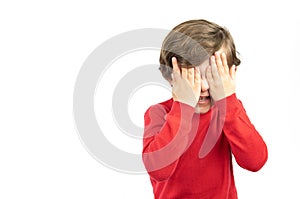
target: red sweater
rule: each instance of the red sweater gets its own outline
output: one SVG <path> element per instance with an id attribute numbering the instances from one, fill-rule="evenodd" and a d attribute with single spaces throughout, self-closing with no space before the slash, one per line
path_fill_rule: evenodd
<path id="1" fill-rule="evenodd" d="M 248 118 L 241 102 L 237 99 L 235 93 L 225 99 L 218 102 L 212 107 L 210 111 L 204 114 L 198 114 L 194 112 L 194 108 L 188 105 L 172 100 L 172 99 L 150 107 L 145 114 L 145 126 L 143 148 L 143 158 L 144 164 L 150 176 L 154 194 L 156 199 L 237 199 L 237 194 L 234 179 L 232 165 L 232 153 L 237 162 L 241 167 L 251 171 L 258 171 L 265 163 L 267 159 L 267 148 L 263 140 Z"/>

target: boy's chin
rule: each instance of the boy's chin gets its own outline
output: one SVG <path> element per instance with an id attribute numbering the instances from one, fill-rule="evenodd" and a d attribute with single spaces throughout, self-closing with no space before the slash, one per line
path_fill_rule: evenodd
<path id="1" fill-rule="evenodd" d="M 197 104 L 195 108 L 195 113 L 202 114 L 207 113 L 211 108 L 211 104 L 208 104 L 204 106 L 200 104 Z"/>

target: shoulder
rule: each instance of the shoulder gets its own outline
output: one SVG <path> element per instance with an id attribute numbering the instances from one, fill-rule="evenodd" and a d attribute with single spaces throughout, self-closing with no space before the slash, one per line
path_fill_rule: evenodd
<path id="1" fill-rule="evenodd" d="M 171 99 L 173 98 L 169 99 L 163 102 L 155 104 L 151 106 L 147 109 L 145 113 L 145 117 L 158 116 L 164 117 L 168 112 L 170 112 L 171 109 L 173 104 L 173 99 Z"/>

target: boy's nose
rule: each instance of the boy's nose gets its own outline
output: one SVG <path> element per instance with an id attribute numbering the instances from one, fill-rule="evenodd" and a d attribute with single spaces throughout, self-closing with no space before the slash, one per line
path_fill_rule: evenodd
<path id="1" fill-rule="evenodd" d="M 201 91 L 204 92 L 208 90 L 209 88 L 209 86 L 207 81 L 204 77 L 201 82 Z"/>

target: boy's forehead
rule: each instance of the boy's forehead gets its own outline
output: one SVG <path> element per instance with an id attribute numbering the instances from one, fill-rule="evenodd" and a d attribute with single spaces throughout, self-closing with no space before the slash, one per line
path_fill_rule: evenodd
<path id="1" fill-rule="evenodd" d="M 202 62 L 202 63 L 196 66 L 190 66 L 192 65 L 188 66 L 183 66 L 181 67 L 188 68 L 199 67 L 201 74 L 205 74 L 207 68 L 210 64 L 210 57 L 206 59 Z M 226 52 L 226 48 L 223 46 L 218 50 L 215 52 L 221 53 Z"/>
<path id="2" fill-rule="evenodd" d="M 210 64 L 210 58 L 207 58 L 207 59 L 200 64 L 201 65 L 195 66 L 200 68 L 200 72 L 202 73 L 206 73 L 205 72 L 207 68 Z M 224 46 L 222 47 L 218 50 L 215 52 L 222 53 L 226 51 L 224 50 L 226 50 Z"/>
<path id="3" fill-rule="evenodd" d="M 207 59 L 199 65 L 195 67 L 199 67 L 201 73 L 205 73 L 205 72 L 207 68 L 210 64 L 210 60 L 209 62 L 210 59 L 209 58 Z"/>
<path id="4" fill-rule="evenodd" d="M 200 73 L 203 74 L 205 74 L 205 72 L 207 68 L 210 64 L 210 59 L 208 58 L 200 64 L 195 66 L 191 65 L 186 66 L 182 65 L 181 64 L 181 68 L 196 68 L 196 67 L 200 69 Z"/>

